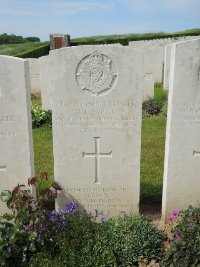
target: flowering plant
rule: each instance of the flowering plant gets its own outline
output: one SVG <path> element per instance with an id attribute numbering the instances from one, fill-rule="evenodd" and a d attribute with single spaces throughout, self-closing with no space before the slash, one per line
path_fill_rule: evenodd
<path id="1" fill-rule="evenodd" d="M 32 105 L 32 111 L 31 109 L 32 118 L 32 122 L 33 128 L 37 128 L 43 126 L 44 124 L 51 125 L 52 123 L 52 112 L 50 110 L 46 111 L 41 108 L 40 106 L 36 105 Z"/>
<path id="2" fill-rule="evenodd" d="M 172 232 L 174 237 L 171 241 L 170 248 L 167 252 L 166 256 L 163 262 L 164 266 L 193 266 L 198 266 L 200 263 L 200 208 L 196 208 L 189 206 L 187 210 L 181 211 L 173 211 L 170 217 L 168 217 L 168 221 L 173 222 L 172 228 Z"/>
<path id="3" fill-rule="evenodd" d="M 0 195 L 0 199 L 7 205 L 8 209 L 10 209 L 10 213 L 7 213 L 0 217 L 0 265 L 11 265 L 15 264 L 15 266 L 29 262 L 32 256 L 33 252 L 38 251 L 44 242 L 42 235 L 44 232 L 44 222 L 48 216 L 48 212 L 45 206 L 45 201 L 52 197 L 56 197 L 57 193 L 57 190 L 61 190 L 58 184 L 52 183 L 50 187 L 46 189 L 36 198 L 34 196 L 31 192 L 31 190 L 24 185 L 19 185 L 15 187 L 12 191 L 6 190 L 2 191 Z M 37 182 L 37 178 L 33 177 L 28 179 L 28 186 L 34 186 Z"/>

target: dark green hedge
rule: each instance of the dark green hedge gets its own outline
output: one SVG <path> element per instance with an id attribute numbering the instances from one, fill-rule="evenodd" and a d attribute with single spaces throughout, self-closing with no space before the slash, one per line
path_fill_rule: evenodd
<path id="1" fill-rule="evenodd" d="M 111 44 L 120 43 L 120 44 L 125 46 L 128 45 L 129 40 L 125 38 L 124 39 L 122 38 L 118 38 L 120 39 L 116 39 L 112 40 L 114 39 L 97 40 L 80 41 L 71 41 L 71 46 L 87 45 L 91 45 L 106 44 Z"/>
<path id="2" fill-rule="evenodd" d="M 48 55 L 49 54 L 50 46 L 49 44 L 44 44 L 46 45 L 41 46 L 25 52 L 16 54 L 15 56 L 17 57 L 24 58 L 38 58 L 42 56 Z"/>
<path id="3" fill-rule="evenodd" d="M 125 46 L 129 44 L 129 41 L 151 40 L 155 39 L 174 38 L 182 37 L 187 36 L 199 36 L 200 34 L 200 29 L 197 29 L 197 30 L 173 33 L 165 33 L 161 32 L 159 33 L 154 33 L 134 34 L 121 35 L 103 36 L 97 36 L 81 38 L 73 39 L 71 41 L 71 46 L 99 44 L 110 44 L 119 43 Z"/>

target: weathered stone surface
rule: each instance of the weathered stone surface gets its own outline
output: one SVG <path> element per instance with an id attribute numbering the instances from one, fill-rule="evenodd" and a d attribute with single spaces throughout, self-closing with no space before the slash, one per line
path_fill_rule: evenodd
<path id="1" fill-rule="evenodd" d="M 143 101 L 154 97 L 154 82 L 153 75 L 150 70 L 150 72 L 145 72 L 144 75 L 143 88 L 142 93 L 143 91 L 142 95 L 142 99 Z"/>
<path id="2" fill-rule="evenodd" d="M 163 202 L 162 213 L 164 219 L 173 210 L 177 209 L 178 210 L 187 208 L 189 205 L 200 206 L 200 181 L 199 177 L 200 169 L 200 40 L 193 40 L 172 45 L 171 58 L 169 92 L 168 116 L 166 136 L 165 157 L 163 196 Z"/>
<path id="3" fill-rule="evenodd" d="M 141 133 L 141 83 L 143 78 L 142 67 L 142 55 L 139 51 L 126 47 L 108 46 L 79 46 L 51 51 L 50 56 L 52 96 L 53 116 L 54 163 L 55 179 L 63 186 L 63 193 L 58 195 L 57 206 L 63 208 L 68 199 L 79 201 L 86 210 L 92 212 L 96 209 L 103 210 L 105 216 L 117 215 L 123 211 L 128 213 L 138 211 L 140 184 L 140 155 Z"/>
<path id="4" fill-rule="evenodd" d="M 170 69 L 171 53 L 171 47 L 173 46 L 169 45 L 165 47 L 164 65 L 164 73 L 163 86 L 165 90 L 168 90 L 169 88 L 169 81 Z"/>
<path id="5" fill-rule="evenodd" d="M 160 83 L 162 82 L 163 70 L 163 49 L 165 48 L 158 46 L 150 46 L 152 47 L 148 47 L 140 48 L 140 51 L 142 51 L 144 55 L 144 61 L 143 68 L 144 74 L 148 73 L 152 74 L 152 78 L 155 84 L 156 83 Z M 149 91 L 151 95 L 153 93 L 152 88 L 151 86 Z M 146 93 L 147 92 L 143 91 L 143 99 L 146 95 Z"/>
<path id="6" fill-rule="evenodd" d="M 30 107 L 31 103 L 28 72 L 28 63 L 21 59 L 5 56 L 0 56 L 0 191 L 5 190 L 11 190 L 18 184 L 23 184 L 27 185 L 27 179 L 34 176 L 33 157 L 32 128 L 31 113 Z M 0 212 L 1 216 L 6 210 L 6 207 L 2 201 L 0 204 Z"/>
<path id="7" fill-rule="evenodd" d="M 31 89 L 31 93 L 35 94 L 40 93 L 41 89 L 40 91 L 40 73 L 39 64 L 39 60 L 35 58 L 31 58 L 27 59 L 29 67 L 29 76 Z"/>
<path id="8" fill-rule="evenodd" d="M 41 90 L 42 108 L 45 110 L 51 110 L 52 108 L 51 97 L 51 82 L 50 71 L 49 60 L 49 56 L 44 56 L 39 58 L 40 74 L 40 86 Z"/>

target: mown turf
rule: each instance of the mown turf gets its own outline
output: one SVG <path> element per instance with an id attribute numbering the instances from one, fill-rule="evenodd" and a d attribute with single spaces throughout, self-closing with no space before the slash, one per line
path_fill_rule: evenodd
<path id="1" fill-rule="evenodd" d="M 14 56 L 19 53 L 25 52 L 27 51 L 43 45 L 47 43 L 45 42 L 37 42 L 39 43 L 29 42 L 31 43 L 16 44 L 0 45 L 0 55 L 7 55 Z"/>
<path id="2" fill-rule="evenodd" d="M 156 201 L 161 201 L 162 191 L 163 172 L 164 160 L 165 135 L 166 118 L 147 118 L 142 120 L 142 136 L 141 159 L 141 201 L 149 200 Z"/>
<path id="3" fill-rule="evenodd" d="M 53 172 L 53 154 L 52 133 L 52 129 L 48 127 L 40 127 L 42 128 L 33 129 L 33 133 L 34 151 L 35 169 L 35 173 L 37 178 L 42 179 L 42 183 L 39 183 L 38 189 L 44 188 L 52 181 L 54 177 Z M 48 181 L 44 181 L 46 180 L 41 178 L 43 173 L 48 173 L 49 179 Z"/>

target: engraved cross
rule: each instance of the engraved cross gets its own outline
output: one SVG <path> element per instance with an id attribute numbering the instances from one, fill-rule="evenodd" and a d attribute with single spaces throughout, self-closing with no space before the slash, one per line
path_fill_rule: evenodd
<path id="1" fill-rule="evenodd" d="M 193 156 L 200 156 L 200 151 L 197 151 L 193 150 Z"/>
<path id="2" fill-rule="evenodd" d="M 5 171 L 6 169 L 6 165 L 0 165 L 0 171 Z"/>
<path id="3" fill-rule="evenodd" d="M 101 153 L 100 150 L 99 146 L 100 142 L 100 137 L 94 137 L 95 141 L 95 153 L 88 153 L 82 152 L 83 159 L 84 158 L 95 158 L 95 184 L 100 184 L 99 170 L 100 166 L 99 166 L 100 164 L 99 159 L 104 157 L 105 158 L 112 158 L 112 151 L 108 153 Z"/>

